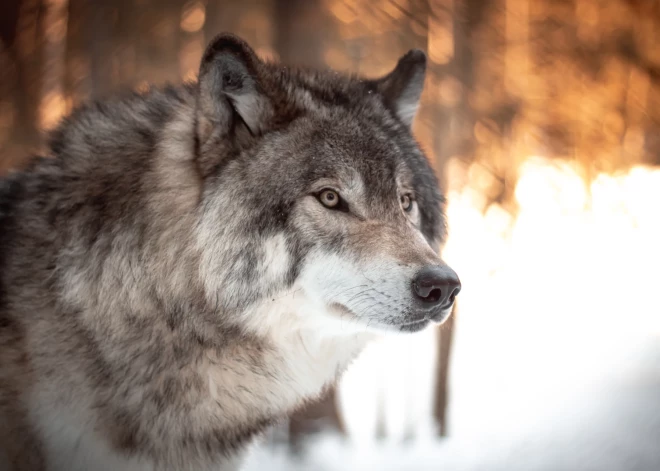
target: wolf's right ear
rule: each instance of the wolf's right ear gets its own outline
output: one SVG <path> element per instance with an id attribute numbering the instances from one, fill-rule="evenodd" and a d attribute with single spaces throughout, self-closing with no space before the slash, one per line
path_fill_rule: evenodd
<path id="1" fill-rule="evenodd" d="M 380 79 L 372 81 L 376 88 L 383 96 L 387 105 L 407 127 L 411 127 L 419 106 L 420 97 L 423 89 L 427 62 L 425 53 L 417 49 L 413 49 L 400 58 L 394 70 Z"/>
<path id="2" fill-rule="evenodd" d="M 236 127 L 237 119 L 243 122 L 252 135 L 259 135 L 273 116 L 273 108 L 270 100 L 262 91 L 259 81 L 259 74 L 262 63 L 250 46 L 243 40 L 231 34 L 222 34 L 215 37 L 210 43 L 202 57 L 198 82 L 198 133 L 201 143 L 205 142 L 213 133 L 217 132 L 225 137 Z"/>

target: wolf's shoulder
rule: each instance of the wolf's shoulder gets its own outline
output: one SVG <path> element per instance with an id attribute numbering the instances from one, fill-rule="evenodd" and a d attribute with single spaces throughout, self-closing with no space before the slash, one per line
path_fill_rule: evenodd
<path id="1" fill-rule="evenodd" d="M 86 102 L 75 109 L 48 135 L 48 151 L 53 157 L 79 163 L 91 159 L 114 158 L 122 156 L 130 157 L 150 152 L 160 137 L 165 124 L 184 109 L 194 106 L 195 95 L 193 84 L 175 86 L 153 87 L 143 93 L 128 91 L 118 93 L 105 99 Z"/>

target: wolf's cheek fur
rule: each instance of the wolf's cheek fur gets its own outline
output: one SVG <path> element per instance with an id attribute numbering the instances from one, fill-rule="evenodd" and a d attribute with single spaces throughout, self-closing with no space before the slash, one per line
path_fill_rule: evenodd
<path id="1" fill-rule="evenodd" d="M 401 214 L 389 222 L 360 218 L 344 213 L 327 209 L 311 199 L 305 199 L 297 208 L 291 222 L 296 228 L 296 233 L 303 236 L 312 248 L 298 263 L 297 276 L 291 290 L 300 299 L 305 299 L 315 306 L 297 313 L 304 323 L 322 322 L 325 328 L 341 333 L 354 332 L 363 332 L 370 327 L 380 330 L 392 328 L 424 315 L 416 304 L 411 287 L 414 276 L 423 266 L 443 264 L 437 255 L 417 228 Z M 286 258 L 287 254 L 281 252 L 278 256 Z M 395 215 L 398 208 L 394 207 L 391 213 Z"/>
<path id="2" fill-rule="evenodd" d="M 426 246 L 427 250 L 421 250 L 417 261 L 400 259 L 399 254 L 388 251 L 385 243 L 379 247 L 374 247 L 372 252 L 352 253 L 334 253 L 323 250 L 315 251 L 304 264 L 301 274 L 295 285 L 311 298 L 318 299 L 325 308 L 324 313 L 335 321 L 340 331 L 363 331 L 371 327 L 379 330 L 391 328 L 417 318 L 421 315 L 415 303 L 411 287 L 414 274 L 425 265 L 440 262 L 420 236 L 419 240 L 410 245 Z"/>

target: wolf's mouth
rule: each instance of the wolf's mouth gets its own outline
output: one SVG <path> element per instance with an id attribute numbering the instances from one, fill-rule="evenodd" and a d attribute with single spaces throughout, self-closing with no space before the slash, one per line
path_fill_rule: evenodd
<path id="1" fill-rule="evenodd" d="M 404 322 L 396 324 L 401 331 L 408 332 L 416 332 L 424 329 L 432 322 L 440 324 L 447 319 L 451 313 L 451 309 L 445 309 L 443 310 L 434 310 L 433 312 L 427 313 L 422 317 Z"/>
<path id="2" fill-rule="evenodd" d="M 404 332 L 417 332 L 422 330 L 426 328 L 431 321 L 431 317 L 425 316 L 423 318 L 402 323 L 397 325 L 400 330 Z"/>
<path id="3" fill-rule="evenodd" d="M 452 309 L 441 309 L 434 308 L 427 310 L 419 310 L 414 314 L 409 312 L 407 316 L 392 318 L 386 323 L 402 332 L 417 332 L 423 330 L 432 323 L 441 323 L 449 317 Z M 340 303 L 334 303 L 330 306 L 341 316 L 347 316 L 348 319 L 360 320 L 360 317 L 356 313 L 346 306 Z"/>

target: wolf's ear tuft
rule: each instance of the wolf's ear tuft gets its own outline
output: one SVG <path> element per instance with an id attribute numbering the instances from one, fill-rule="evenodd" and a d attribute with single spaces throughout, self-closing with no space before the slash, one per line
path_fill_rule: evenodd
<path id="1" fill-rule="evenodd" d="M 384 77 L 374 81 L 377 90 L 384 96 L 386 105 L 391 108 L 397 116 L 406 126 L 411 127 L 417 111 L 424 83 L 427 62 L 425 52 L 415 48 L 400 58 L 394 70 Z"/>
<path id="2" fill-rule="evenodd" d="M 220 132 L 228 132 L 234 125 L 233 121 L 237 114 L 253 135 L 261 133 L 272 116 L 273 111 L 271 102 L 263 92 L 259 82 L 259 71 L 262 63 L 255 53 L 245 41 L 231 34 L 222 34 L 215 37 L 209 44 L 202 57 L 199 74 L 199 85 L 198 108 L 207 123 L 202 132 L 210 133 L 210 128 L 220 128 Z"/>

